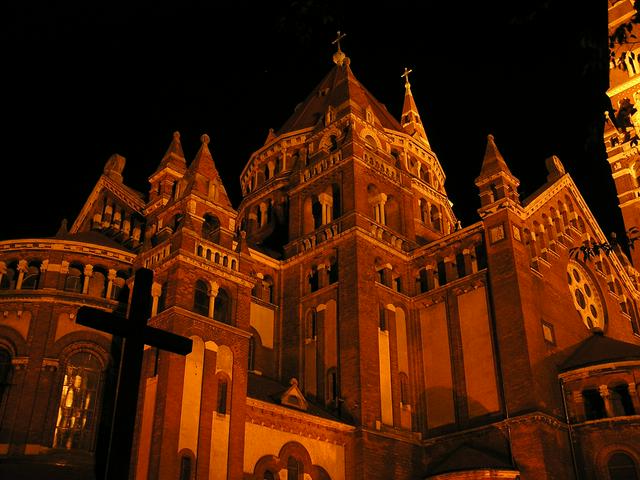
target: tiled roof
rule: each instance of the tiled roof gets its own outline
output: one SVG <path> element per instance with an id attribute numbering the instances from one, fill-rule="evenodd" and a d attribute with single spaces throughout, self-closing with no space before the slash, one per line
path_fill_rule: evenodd
<path id="1" fill-rule="evenodd" d="M 640 345 L 633 344 L 607 337 L 599 333 L 594 333 L 593 335 L 579 344 L 571 355 L 560 366 L 560 371 L 565 371 L 592 365 L 614 361 L 635 360 L 640 360 Z"/>

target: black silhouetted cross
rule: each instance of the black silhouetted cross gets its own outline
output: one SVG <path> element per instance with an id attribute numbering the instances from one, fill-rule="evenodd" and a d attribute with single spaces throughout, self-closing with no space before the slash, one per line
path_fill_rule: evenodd
<path id="1" fill-rule="evenodd" d="M 192 351 L 192 340 L 148 325 L 152 305 L 151 288 L 153 280 L 153 270 L 140 268 L 135 275 L 130 311 L 127 319 L 115 314 L 88 307 L 81 307 L 77 313 L 76 323 L 124 338 L 119 367 L 116 391 L 116 398 L 106 463 L 105 480 L 124 480 L 129 478 L 130 463 L 139 387 L 141 375 L 144 344 L 185 356 Z"/>

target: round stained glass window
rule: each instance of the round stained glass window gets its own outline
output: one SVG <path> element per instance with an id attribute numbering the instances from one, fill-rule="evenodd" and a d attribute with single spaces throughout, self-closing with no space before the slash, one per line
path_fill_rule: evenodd
<path id="1" fill-rule="evenodd" d="M 575 307 L 582 319 L 586 327 L 590 329 L 597 329 L 602 330 L 604 327 L 604 316 L 602 303 L 597 289 L 590 276 L 580 264 L 574 261 L 570 261 L 567 268 L 567 275 L 568 285 L 571 292 Z"/>

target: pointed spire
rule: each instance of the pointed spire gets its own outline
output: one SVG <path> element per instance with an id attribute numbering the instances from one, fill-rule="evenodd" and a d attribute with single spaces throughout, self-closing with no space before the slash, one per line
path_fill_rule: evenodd
<path id="1" fill-rule="evenodd" d="M 517 191 L 520 182 L 510 171 L 502 155 L 496 145 L 493 135 L 489 134 L 487 138 L 487 144 L 480 174 L 474 182 L 480 191 L 481 203 L 481 210 L 486 206 L 494 203 L 504 198 L 507 198 L 519 204 L 519 195 Z"/>
<path id="2" fill-rule="evenodd" d="M 411 90 L 411 86 L 409 82 L 409 75 L 413 70 L 405 68 L 404 73 L 400 76 L 405 78 L 405 95 L 401 119 L 401 126 L 405 132 L 421 140 L 429 147 L 429 143 L 414 99 Z"/>
<path id="3" fill-rule="evenodd" d="M 166 168 L 170 168 L 182 174 L 187 170 L 185 158 L 181 144 L 180 137 L 180 133 L 177 131 L 173 133 L 172 140 L 157 169 L 156 173 Z"/>
<path id="4" fill-rule="evenodd" d="M 503 172 L 513 177 L 502 155 L 496 145 L 493 135 L 489 134 L 487 138 L 487 144 L 481 170 L 478 179 L 493 175 L 499 172 Z"/>
<path id="5" fill-rule="evenodd" d="M 276 138 L 276 136 L 273 128 L 270 128 L 266 139 L 264 144 L 266 145 Z"/>
<path id="6" fill-rule="evenodd" d="M 185 175 L 187 181 L 186 192 L 192 191 L 196 191 L 208 197 L 219 204 L 230 207 L 231 205 L 225 189 L 215 165 L 208 146 L 210 139 L 207 134 L 203 134 L 200 138 L 201 142 L 201 146 L 192 162 L 189 166 Z"/>
<path id="7" fill-rule="evenodd" d="M 60 226 L 56 234 L 56 237 L 63 237 L 68 234 L 68 229 L 67 225 L 68 221 L 66 218 L 63 218 L 61 222 Z"/>

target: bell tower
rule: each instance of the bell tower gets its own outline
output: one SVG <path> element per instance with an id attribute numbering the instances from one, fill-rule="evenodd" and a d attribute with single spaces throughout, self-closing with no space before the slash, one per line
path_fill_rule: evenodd
<path id="1" fill-rule="evenodd" d="M 616 55 L 625 61 L 612 63 L 609 76 L 610 84 L 607 93 L 611 100 L 614 114 L 610 115 L 607 111 L 604 133 L 607 156 L 611 169 L 627 235 L 630 241 L 640 240 L 640 84 L 640 64 L 637 59 L 640 49 L 634 42 L 620 45 Z M 609 36 L 621 25 L 629 21 L 635 12 L 631 2 L 621 1 L 617 2 L 609 2 Z M 632 263 L 636 269 L 640 268 L 640 248 L 631 248 Z M 633 24 L 632 34 L 638 35 L 640 29 L 637 24 Z"/>

